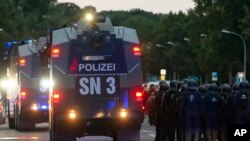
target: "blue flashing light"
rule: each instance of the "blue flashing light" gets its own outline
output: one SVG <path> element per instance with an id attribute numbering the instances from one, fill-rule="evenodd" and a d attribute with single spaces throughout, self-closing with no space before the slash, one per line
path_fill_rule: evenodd
<path id="1" fill-rule="evenodd" d="M 125 90 L 124 94 L 123 103 L 123 108 L 128 108 L 129 102 L 128 103 L 129 99 L 128 94 L 128 90 Z"/>
<path id="2" fill-rule="evenodd" d="M 12 46 L 12 42 L 6 42 L 5 45 L 6 48 L 10 48 Z"/>
<path id="3" fill-rule="evenodd" d="M 47 105 L 41 105 L 41 109 L 45 110 L 49 108 L 48 107 Z"/>
<path id="4" fill-rule="evenodd" d="M 115 108 L 116 104 L 116 102 L 114 101 L 109 101 L 108 104 L 108 108 L 111 109 Z"/>

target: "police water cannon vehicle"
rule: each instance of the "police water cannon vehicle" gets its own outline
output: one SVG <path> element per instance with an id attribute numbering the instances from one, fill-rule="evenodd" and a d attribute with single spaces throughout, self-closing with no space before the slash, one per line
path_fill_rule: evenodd
<path id="1" fill-rule="evenodd" d="M 43 56 L 42 56 L 44 48 L 47 46 L 48 40 L 46 36 L 45 38 L 41 38 L 37 41 L 21 42 L 12 42 L 6 43 L 7 47 L 5 50 L 5 60 L 7 65 L 6 72 L 6 80 L 1 83 L 6 86 L 4 86 L 6 94 L 8 101 L 8 114 L 9 128 L 23 131 L 28 130 L 33 130 L 36 123 L 48 122 L 49 116 L 48 112 L 49 106 L 48 102 L 49 98 L 49 83 L 48 85 L 49 72 L 47 68 L 47 77 L 45 72 L 42 71 Z M 47 80 L 43 79 L 44 76 Z"/>
<path id="2" fill-rule="evenodd" d="M 99 135 L 110 136 L 116 141 L 139 141 L 141 124 L 144 119 L 142 105 L 143 97 L 141 85 L 142 83 L 141 58 L 141 50 L 137 33 L 135 29 L 119 26 L 116 27 L 112 25 L 110 18 L 98 15 L 93 16 L 88 14 L 86 19 L 81 20 L 78 24 L 76 28 L 72 27 L 67 27 L 52 31 L 51 36 L 51 68 L 50 79 L 55 82 L 50 92 L 50 141 L 60 141 L 64 140 L 71 141 L 76 141 L 76 137 L 82 137 L 92 135 Z"/>

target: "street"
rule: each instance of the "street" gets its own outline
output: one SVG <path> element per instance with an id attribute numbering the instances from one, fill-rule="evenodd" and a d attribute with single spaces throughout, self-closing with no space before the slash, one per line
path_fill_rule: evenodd
<path id="1" fill-rule="evenodd" d="M 0 141 L 30 141 L 49 141 L 48 124 L 44 123 L 45 124 L 38 124 L 37 127 L 36 131 L 30 132 L 19 132 L 15 130 L 10 130 L 7 125 L 8 124 L 0 125 Z M 147 119 L 145 119 L 141 129 L 141 141 L 153 141 L 155 136 L 155 128 L 150 126 L 147 122 Z M 112 141 L 112 138 L 106 137 L 87 137 L 83 138 L 78 138 L 77 141 Z"/>

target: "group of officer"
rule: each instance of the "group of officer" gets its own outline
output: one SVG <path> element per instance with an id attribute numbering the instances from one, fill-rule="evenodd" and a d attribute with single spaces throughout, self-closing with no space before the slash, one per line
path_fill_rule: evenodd
<path id="1" fill-rule="evenodd" d="M 187 81 L 171 81 L 169 85 L 163 81 L 159 83 L 159 89 L 153 93 L 149 89 L 149 97 L 147 101 L 147 116 L 148 114 L 150 124 L 156 126 L 156 136 L 155 141 L 202 141 L 200 140 L 209 141 L 227 141 L 227 130 L 230 125 L 235 124 L 250 124 L 250 86 L 247 80 L 231 86 L 228 84 L 224 84 L 219 87 L 215 84 L 207 84 L 198 86 L 197 82 L 194 80 L 189 80 Z"/>

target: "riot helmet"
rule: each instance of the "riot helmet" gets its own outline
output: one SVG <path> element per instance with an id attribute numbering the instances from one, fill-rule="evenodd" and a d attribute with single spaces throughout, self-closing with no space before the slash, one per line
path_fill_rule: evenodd
<path id="1" fill-rule="evenodd" d="M 242 81 L 241 83 L 240 81 L 239 88 L 240 89 L 249 89 L 250 87 L 249 83 L 246 81 Z"/>
<path id="2" fill-rule="evenodd" d="M 205 86 L 207 90 L 208 90 L 208 89 L 210 85 L 211 84 L 206 84 L 203 86 Z"/>
<path id="3" fill-rule="evenodd" d="M 205 86 L 206 85 L 201 85 L 198 87 L 198 91 L 203 94 L 205 94 L 207 90 Z"/>
<path id="4" fill-rule="evenodd" d="M 176 80 L 172 80 L 171 82 L 170 80 L 170 88 L 176 88 L 177 82 Z"/>
<path id="5" fill-rule="evenodd" d="M 210 84 L 209 89 L 208 87 L 208 91 L 217 92 L 218 92 L 218 86 L 215 84 Z"/>
<path id="6" fill-rule="evenodd" d="M 159 83 L 159 90 L 162 91 L 167 91 L 169 88 L 169 86 L 166 82 L 162 81 Z"/>
<path id="7" fill-rule="evenodd" d="M 188 89 L 192 90 L 196 90 L 197 88 L 197 82 L 195 80 L 191 79 L 192 80 L 189 80 L 187 85 Z"/>
<path id="8" fill-rule="evenodd" d="M 182 81 L 186 84 L 188 84 L 189 80 L 190 79 L 185 79 Z"/>
<path id="9" fill-rule="evenodd" d="M 182 81 L 178 81 L 176 86 L 179 91 L 180 89 L 183 85 L 184 85 L 186 84 Z"/>
<path id="10" fill-rule="evenodd" d="M 238 90 L 239 88 L 239 87 L 238 83 L 234 83 L 232 89 L 234 91 Z"/>
<path id="11" fill-rule="evenodd" d="M 159 86 L 164 83 L 167 83 L 164 81 L 160 81 L 159 84 Z"/>
<path id="12" fill-rule="evenodd" d="M 187 90 L 188 88 L 186 84 L 185 84 L 181 86 L 180 91 L 181 92 L 183 92 Z"/>
<path id="13" fill-rule="evenodd" d="M 221 87 L 221 92 L 224 93 L 230 93 L 231 91 L 231 86 L 230 85 L 225 83 L 225 85 L 224 83 Z"/>

